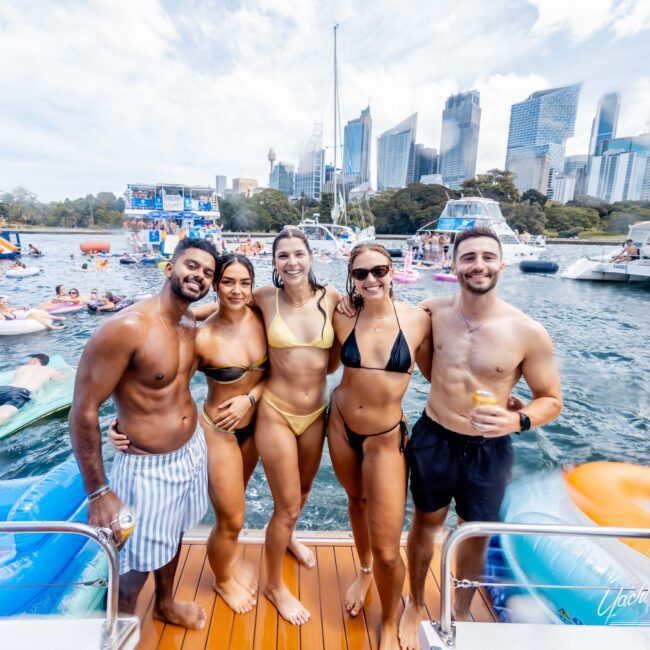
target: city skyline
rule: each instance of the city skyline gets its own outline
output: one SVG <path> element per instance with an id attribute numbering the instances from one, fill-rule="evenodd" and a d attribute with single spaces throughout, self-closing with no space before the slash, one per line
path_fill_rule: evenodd
<path id="1" fill-rule="evenodd" d="M 648 130 L 650 119 L 650 75 L 648 71 L 650 10 L 647 2 L 606 0 L 559 3 L 552 0 L 496 0 L 488 5 L 477 0 L 460 0 L 452 6 L 444 2 L 416 0 L 406 8 L 384 0 L 368 5 L 337 0 L 319 8 L 292 0 L 273 7 L 262 0 L 226 3 L 170 0 L 135 3 L 117 0 L 109 6 L 90 2 L 29 4 L 5 3 L 0 6 L 0 55 L 3 61 L 3 100 L 0 111 L 0 190 L 24 186 L 46 201 L 106 190 L 120 194 L 129 182 L 214 183 L 215 176 L 268 178 L 267 147 L 276 146 L 283 160 L 297 162 L 314 122 L 322 121 L 327 160 L 331 160 L 331 26 L 338 20 L 341 103 L 341 120 L 344 124 L 370 103 L 375 134 L 383 132 L 415 111 L 419 113 L 418 140 L 431 147 L 440 142 L 442 111 L 446 97 L 473 89 L 480 92 L 482 110 L 477 172 L 504 165 L 510 106 L 537 90 L 583 82 L 574 137 L 567 142 L 567 155 L 587 153 L 598 98 L 617 89 L 623 97 L 617 133 L 633 136 Z M 128 38 L 137 27 L 138 39 Z M 376 168 L 370 181 L 376 187 Z"/>

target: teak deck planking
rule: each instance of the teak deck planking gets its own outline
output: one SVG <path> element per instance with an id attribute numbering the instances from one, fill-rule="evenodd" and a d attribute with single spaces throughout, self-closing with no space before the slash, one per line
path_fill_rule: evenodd
<path id="1" fill-rule="evenodd" d="M 359 561 L 353 545 L 347 539 L 328 536 L 321 539 L 311 539 L 308 545 L 317 558 L 317 565 L 312 569 L 302 568 L 289 554 L 284 558 L 283 575 L 288 586 L 310 612 L 311 617 L 307 624 L 299 627 L 285 622 L 266 598 L 258 593 L 256 607 L 245 615 L 235 615 L 212 589 L 213 575 L 207 559 L 205 540 L 190 539 L 182 546 L 175 583 L 175 595 L 180 600 L 193 600 L 205 607 L 207 618 L 204 630 L 188 630 L 159 621 L 152 616 L 154 584 L 152 575 L 148 578 L 135 611 L 142 620 L 141 637 L 137 650 L 247 650 L 373 650 L 377 648 L 380 629 L 380 605 L 377 591 L 373 581 L 363 611 L 355 618 L 347 614 L 344 604 L 345 591 L 358 572 Z M 440 547 L 437 545 L 425 587 L 425 604 L 429 618 L 438 619 L 440 612 L 440 584 L 439 575 Z M 260 580 L 263 562 L 262 541 L 247 540 L 239 545 L 245 559 L 255 567 Z M 473 599 L 471 614 L 475 621 L 496 621 L 487 596 L 480 589 Z M 401 613 L 408 591 L 408 574 L 402 592 Z M 401 555 L 406 562 L 405 546 Z"/>

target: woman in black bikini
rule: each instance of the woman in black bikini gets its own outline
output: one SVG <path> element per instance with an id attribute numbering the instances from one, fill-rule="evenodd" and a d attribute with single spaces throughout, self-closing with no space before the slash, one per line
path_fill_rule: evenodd
<path id="1" fill-rule="evenodd" d="M 333 467 L 348 496 L 350 522 L 360 560 L 359 574 L 346 593 L 345 602 L 348 611 L 353 617 L 361 611 L 373 574 L 379 591 L 382 613 L 381 648 L 399 648 L 396 616 L 406 569 L 400 555 L 400 540 L 404 522 L 406 499 L 406 464 L 403 452 L 407 437 L 407 428 L 401 405 L 416 360 L 424 375 L 429 377 L 432 355 L 430 317 L 420 308 L 392 301 L 392 260 L 387 251 L 379 244 L 362 244 L 355 247 L 350 255 L 347 285 L 349 300 L 358 311 L 354 320 L 336 312 L 334 319 L 334 329 L 344 367 L 342 381 L 331 397 L 328 428 L 328 443 Z"/>

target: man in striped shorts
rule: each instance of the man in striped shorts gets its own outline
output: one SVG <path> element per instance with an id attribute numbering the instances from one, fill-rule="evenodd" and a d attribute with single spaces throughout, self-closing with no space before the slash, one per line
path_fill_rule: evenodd
<path id="1" fill-rule="evenodd" d="M 194 369 L 195 320 L 188 306 L 206 295 L 213 281 L 217 254 L 212 244 L 204 240 L 186 238 L 180 242 L 165 270 L 166 280 L 161 292 L 112 316 L 90 338 L 80 359 L 69 423 L 72 443 L 88 495 L 88 520 L 90 524 L 110 528 L 118 545 L 124 542 L 118 516 L 126 504 L 135 514 L 137 526 L 120 552 L 120 611 L 134 613 L 138 596 L 150 571 L 155 571 L 156 595 L 154 615 L 173 624 L 200 629 L 205 625 L 206 613 L 198 604 L 176 602 L 173 598 L 174 577 L 178 561 L 182 533 L 202 520 L 208 505 L 206 444 L 188 384 Z M 100 406 L 112 395 L 120 431 L 126 433 L 131 441 L 129 453 L 116 455 L 111 484 L 107 480 L 102 458 L 102 441 L 98 414 Z"/>

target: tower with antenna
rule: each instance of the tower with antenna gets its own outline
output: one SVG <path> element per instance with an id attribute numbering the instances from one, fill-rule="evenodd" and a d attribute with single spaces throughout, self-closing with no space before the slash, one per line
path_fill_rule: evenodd
<path id="1" fill-rule="evenodd" d="M 274 168 L 274 164 L 276 159 L 276 153 L 274 149 L 270 148 L 267 155 L 267 158 L 270 164 L 270 173 L 272 173 Z"/>

